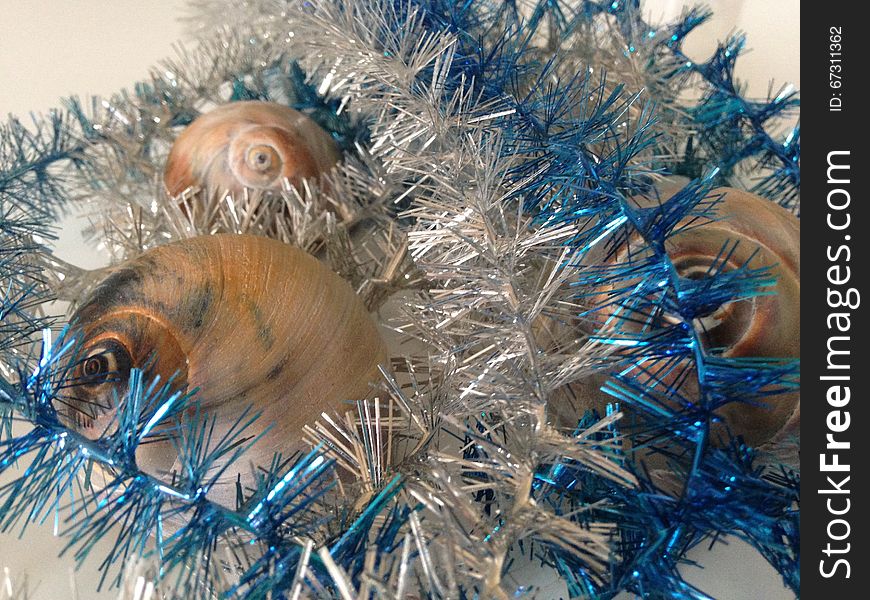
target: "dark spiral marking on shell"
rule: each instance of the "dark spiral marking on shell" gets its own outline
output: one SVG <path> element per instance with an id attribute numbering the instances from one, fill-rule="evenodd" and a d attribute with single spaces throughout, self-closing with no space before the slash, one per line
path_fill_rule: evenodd
<path id="1" fill-rule="evenodd" d="M 204 325 L 206 316 L 209 314 L 215 301 L 215 294 L 211 284 L 205 283 L 197 287 L 179 306 L 177 316 L 181 324 L 186 326 L 193 330 L 200 330 Z"/>
<path id="2" fill-rule="evenodd" d="M 270 326 L 264 318 L 259 306 L 253 300 L 247 299 L 244 302 L 245 307 L 249 312 L 254 321 L 257 332 L 257 337 L 262 341 L 264 352 L 269 350 L 275 345 L 275 339 Z"/>
<path id="3" fill-rule="evenodd" d="M 95 288 L 91 296 L 80 308 L 80 312 L 84 314 L 91 309 L 98 310 L 105 307 L 116 306 L 141 299 L 141 294 L 135 292 L 144 280 L 139 268 L 126 267 L 113 272 Z"/>
<path id="4" fill-rule="evenodd" d="M 289 356 L 286 356 L 278 362 L 266 373 L 265 378 L 268 381 L 273 381 L 279 377 L 282 373 L 288 366 L 291 360 Z"/>
<path id="5" fill-rule="evenodd" d="M 81 316 L 85 316 L 92 311 L 101 311 L 134 304 L 155 310 L 156 314 L 162 314 L 192 330 L 201 329 L 216 300 L 213 286 L 208 283 L 203 283 L 171 305 L 161 301 L 154 301 L 141 293 L 141 286 L 145 278 L 144 273 L 148 270 L 148 265 L 136 265 L 131 267 L 123 268 L 113 273 L 96 288 L 92 296 L 80 309 Z"/>

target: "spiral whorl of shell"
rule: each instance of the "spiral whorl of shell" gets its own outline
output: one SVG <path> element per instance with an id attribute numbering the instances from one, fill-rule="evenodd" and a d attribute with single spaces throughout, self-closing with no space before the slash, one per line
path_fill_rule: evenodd
<path id="1" fill-rule="evenodd" d="M 258 101 L 244 101 L 221 105 L 193 121 L 177 138 L 168 157 L 164 175 L 165 186 L 170 194 L 175 197 L 194 185 L 219 193 L 228 192 L 237 194 L 246 188 L 257 190 L 281 190 L 285 179 L 297 186 L 302 179 L 318 177 L 329 170 L 340 158 L 339 149 L 330 135 L 304 114 L 280 104 Z"/>
<path id="2" fill-rule="evenodd" d="M 665 249 L 678 275 L 686 279 L 704 279 L 713 270 L 729 271 L 745 265 L 751 268 L 767 267 L 775 285 L 765 289 L 766 294 L 728 303 L 693 323 L 704 346 L 727 357 L 800 358 L 800 221 L 792 214 L 771 202 L 747 192 L 725 188 L 712 191 L 711 196 L 723 195 L 716 208 L 717 219 L 709 222 L 685 220 L 681 229 L 667 240 Z M 800 421 L 800 401 L 798 392 L 773 395 L 755 404 L 731 402 L 716 411 L 730 431 L 756 447 L 778 443 L 796 435 Z M 640 333 L 643 328 L 663 326 L 674 316 L 660 315 L 661 322 L 657 325 L 630 309 L 636 299 L 624 292 L 632 287 L 630 281 L 619 281 L 620 292 L 612 286 L 604 286 L 592 299 L 589 307 L 603 328 L 595 333 L 605 335 L 614 328 Z M 604 380 L 594 375 L 587 380 L 575 382 L 560 392 L 564 396 L 555 403 L 553 412 L 561 423 L 573 427 L 586 409 L 595 408 L 603 414 L 604 406 L 613 399 L 599 390 Z M 646 258 L 644 242 L 637 236 L 603 259 L 605 265 L 627 264 Z M 678 378 L 682 393 L 689 398 L 697 397 L 697 380 L 689 364 L 662 377 L 669 386 Z M 548 323 L 540 333 L 551 338 L 577 336 L 573 328 Z M 659 199 L 635 198 L 641 207 L 652 207 Z M 663 193 L 660 201 L 666 200 L 669 194 Z M 672 193 L 680 189 L 670 185 Z"/>

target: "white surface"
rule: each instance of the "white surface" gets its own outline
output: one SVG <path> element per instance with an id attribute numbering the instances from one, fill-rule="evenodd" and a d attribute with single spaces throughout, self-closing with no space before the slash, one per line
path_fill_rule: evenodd
<path id="1" fill-rule="evenodd" d="M 694 31 L 686 40 L 684 48 L 689 56 L 696 60 L 703 60 L 709 57 L 715 47 L 716 42 L 735 32 L 747 33 L 747 50 L 737 61 L 736 76 L 747 84 L 748 94 L 754 96 L 766 96 L 770 80 L 774 79 L 774 92 L 783 84 L 790 82 L 800 90 L 800 0 L 712 0 L 702 3 L 679 0 L 644 0 L 645 12 L 654 22 L 659 16 L 669 20 L 681 14 L 683 6 L 708 5 L 715 13 L 711 20 Z"/>
<path id="2" fill-rule="evenodd" d="M 30 111 L 43 112 L 58 106 L 59 97 L 71 95 L 110 95 L 144 77 L 153 63 L 172 54 L 171 45 L 182 36 L 182 27 L 177 21 L 185 6 L 184 0 L 0 0 L 0 116 L 12 113 L 24 118 Z"/>
<path id="3" fill-rule="evenodd" d="M 29 111 L 43 112 L 58 105 L 59 98 L 68 95 L 110 94 L 141 80 L 156 61 L 172 54 L 171 44 L 181 36 L 182 29 L 176 18 L 185 13 L 182 0 L 31 0 L 27 2 L 0 0 L 0 116 L 12 113 L 24 118 Z M 686 48 L 692 58 L 705 59 L 717 41 L 736 28 L 748 32 L 750 52 L 738 62 L 738 76 L 748 81 L 750 94 L 766 95 L 770 77 L 775 77 L 776 86 L 790 81 L 799 88 L 799 0 L 775 2 L 723 0 L 710 2 L 717 16 L 689 38 Z M 719 545 L 712 553 L 701 547 L 690 556 L 706 567 L 685 569 L 688 580 L 720 600 L 775 600 L 792 598 L 770 566 L 748 546 L 734 541 L 729 546 Z M 32 527 L 21 541 L 11 534 L 0 534 L 0 584 L 4 565 L 18 581 L 27 573 L 33 600 L 71 598 L 69 569 L 73 560 L 55 558 L 63 542 L 53 536 L 49 522 L 41 527 Z M 84 247 L 80 233 L 81 222 L 72 217 L 63 223 L 58 255 L 83 267 L 93 267 L 105 260 Z M 113 598 L 115 593 L 93 594 L 95 569 L 91 563 L 76 575 L 82 598 Z M 676 0 L 647 1 L 648 15 L 669 18 L 680 13 L 683 2 Z M 563 593 L 559 586 L 545 586 L 543 596 L 557 598 Z M 533 577 L 533 567 L 526 571 Z"/>

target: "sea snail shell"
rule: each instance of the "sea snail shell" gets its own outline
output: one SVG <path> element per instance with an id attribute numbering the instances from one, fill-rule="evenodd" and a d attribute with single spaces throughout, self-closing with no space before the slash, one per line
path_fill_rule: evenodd
<path id="1" fill-rule="evenodd" d="M 215 192 L 241 193 L 244 188 L 259 190 L 281 190 L 285 177 L 295 186 L 304 178 L 314 178 L 324 173 L 337 163 L 341 155 L 337 145 L 330 135 L 304 114 L 280 104 L 258 101 L 241 101 L 222 105 L 196 119 L 179 135 L 169 153 L 164 175 L 165 186 L 170 195 L 177 196 L 192 186 L 200 186 Z"/>
<path id="2" fill-rule="evenodd" d="M 769 267 L 777 281 L 772 294 L 726 304 L 696 327 L 706 347 L 724 349 L 724 357 L 800 358 L 800 221 L 791 213 L 767 200 L 743 191 L 724 188 L 711 193 L 725 195 L 717 209 L 719 220 L 684 230 L 671 237 L 665 247 L 679 275 L 686 278 L 702 278 L 712 263 L 723 260 L 720 252 L 726 243 L 740 242 L 728 260 L 726 270 L 737 268 L 751 260 L 749 267 Z M 742 403 L 730 403 L 718 411 L 734 434 L 741 435 L 748 444 L 757 447 L 782 440 L 797 433 L 800 421 L 799 392 L 766 397 L 759 406 Z M 638 248 L 631 243 L 611 259 L 616 263 L 626 261 L 627 253 Z M 698 386 L 696 379 L 685 384 Z"/>
<path id="3" fill-rule="evenodd" d="M 296 248 L 271 239 L 253 236 L 221 234 L 194 238 L 156 248 L 118 267 L 81 305 L 72 320 L 78 339 L 83 341 L 83 358 L 75 374 L 81 383 L 74 390 L 77 408 L 88 416 L 77 418 L 85 434 L 96 438 L 112 420 L 113 389 L 123 394 L 130 367 L 145 367 L 156 352 L 157 361 L 145 372 L 167 378 L 176 372 L 189 389 L 197 388 L 204 415 L 217 417 L 215 440 L 251 405 L 263 415 L 255 426 L 259 430 L 275 424 L 247 455 L 245 463 L 267 465 L 278 450 L 286 457 L 301 448 L 301 428 L 326 412 L 348 409 L 347 400 L 361 399 L 369 394 L 386 349 L 373 321 L 350 285 L 313 257 Z M 141 446 L 136 458 L 145 471 L 165 473 L 173 467 L 170 442 Z M 228 485 L 209 496 L 230 506 L 234 500 L 234 486 Z M 106 408 L 92 411 L 97 404 Z"/>

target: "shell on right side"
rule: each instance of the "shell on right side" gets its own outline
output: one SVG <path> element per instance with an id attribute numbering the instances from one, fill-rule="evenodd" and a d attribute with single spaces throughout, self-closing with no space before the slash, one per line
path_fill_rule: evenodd
<path id="1" fill-rule="evenodd" d="M 720 349 L 725 357 L 800 358 L 800 223 L 793 214 L 767 200 L 740 190 L 723 188 L 712 191 L 712 195 L 725 193 L 717 208 L 718 220 L 689 227 L 673 235 L 665 244 L 666 251 L 679 276 L 688 279 L 703 279 L 711 266 L 723 260 L 722 249 L 727 243 L 730 251 L 724 270 L 731 270 L 747 264 L 753 268 L 767 267 L 777 283 L 767 290 L 773 293 L 727 303 L 711 314 L 697 320 L 695 326 L 705 347 Z M 740 435 L 750 446 L 772 448 L 797 434 L 800 422 L 800 392 L 789 392 L 766 397 L 757 405 L 730 403 L 716 411 L 733 434 Z M 586 380 L 572 383 L 561 393 L 568 397 L 558 401 L 553 411 L 559 421 L 574 424 L 586 409 L 593 408 L 601 412 L 612 398 L 599 390 L 604 381 L 597 375 Z M 618 312 L 621 302 L 613 303 L 614 288 L 604 286 L 590 302 L 601 307 L 595 314 L 602 325 L 601 333 L 618 323 L 620 328 L 640 332 L 645 326 L 634 317 Z M 632 239 L 617 252 L 605 259 L 605 265 L 629 261 L 629 252 L 636 260 L 645 245 L 641 239 Z M 690 369 L 680 383 L 681 389 L 690 398 L 697 394 L 698 381 Z M 550 324 L 542 334 L 554 339 L 573 334 L 557 324 Z M 670 385 L 682 370 L 676 367 L 662 379 Z M 645 206 L 648 200 L 636 199 L 639 205 Z M 630 287 L 630 282 L 622 281 L 619 286 Z M 672 194 L 662 193 L 662 201 Z M 673 194 L 679 187 L 670 186 Z"/>
<path id="2" fill-rule="evenodd" d="M 257 190 L 281 190 L 285 179 L 296 186 L 304 179 L 315 178 L 325 173 L 340 160 L 341 154 L 336 143 L 329 134 L 305 114 L 280 104 L 260 101 L 239 101 L 220 106 L 194 120 L 178 137 L 170 151 L 164 173 L 165 186 L 170 195 L 177 196 L 192 186 L 199 186 L 213 192 L 239 194 L 246 188 Z"/>
<path id="3" fill-rule="evenodd" d="M 770 358 L 800 358 L 800 223 L 793 214 L 773 203 L 746 192 L 730 189 L 721 189 L 725 194 L 719 210 L 722 219 L 697 229 L 684 232 L 674 237 L 666 247 L 676 269 L 683 277 L 702 276 L 707 264 L 713 261 L 725 243 L 739 241 L 728 261 L 729 269 L 748 264 L 753 267 L 768 267 L 776 282 L 770 289 L 771 293 L 727 304 L 714 313 L 704 327 L 701 340 L 709 347 L 723 348 L 725 357 Z M 784 441 L 788 437 L 797 435 L 800 423 L 800 392 L 780 393 L 763 399 L 760 404 L 730 403 L 717 411 L 733 432 L 742 436 L 750 445 L 759 447 Z"/>

